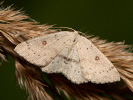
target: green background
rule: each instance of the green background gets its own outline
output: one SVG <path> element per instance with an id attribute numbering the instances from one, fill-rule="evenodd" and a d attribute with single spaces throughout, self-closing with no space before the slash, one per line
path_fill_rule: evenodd
<path id="1" fill-rule="evenodd" d="M 95 36 L 99 36 L 102 39 L 106 39 L 109 41 L 117 41 L 115 42 L 122 41 L 126 40 L 125 41 L 126 44 L 132 44 L 133 42 L 133 0 L 3 0 L 6 2 L 2 5 L 5 7 L 8 5 L 15 4 L 12 6 L 23 11 L 33 19 L 36 21 L 41 22 L 41 24 L 46 24 L 51 25 L 56 24 L 56 26 L 63 27 L 70 27 L 76 30 L 83 32 L 89 32 L 87 33 Z M 9 56 L 9 62 L 7 63 L 2 63 L 2 65 L 0 68 L 0 100 L 27 100 L 27 96 L 25 91 L 20 89 L 16 84 L 15 76 L 14 61 Z"/>

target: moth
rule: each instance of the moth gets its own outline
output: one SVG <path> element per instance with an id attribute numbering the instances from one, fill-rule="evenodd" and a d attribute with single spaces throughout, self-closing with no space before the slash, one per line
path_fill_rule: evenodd
<path id="1" fill-rule="evenodd" d="M 50 73 L 61 73 L 65 75 L 71 82 L 78 84 L 90 82 L 98 84 L 110 83 L 115 82 L 120 80 L 120 76 L 119 73 L 115 67 L 112 63 L 92 42 L 92 41 L 80 35 L 79 35 L 77 31 L 72 32 L 68 31 L 60 31 L 62 32 L 58 32 L 44 36 L 42 36 L 25 41 L 17 45 L 14 50 L 18 55 L 22 57 L 30 63 L 38 66 L 42 66 L 41 69 L 43 72 Z"/>

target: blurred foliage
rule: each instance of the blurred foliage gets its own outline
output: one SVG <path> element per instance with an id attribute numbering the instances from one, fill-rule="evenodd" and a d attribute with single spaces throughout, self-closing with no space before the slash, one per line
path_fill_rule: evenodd
<path id="1" fill-rule="evenodd" d="M 133 13 L 133 5 L 132 7 L 133 1 L 131 0 L 80 0 L 3 0 L 5 1 L 2 7 L 6 7 L 12 4 L 15 4 L 12 6 L 19 10 L 20 9 L 29 16 L 36 21 L 41 22 L 41 24 L 47 24 L 51 25 L 56 24 L 56 26 L 63 27 L 70 27 L 76 30 L 84 32 L 91 35 L 98 36 L 103 39 L 106 39 L 110 41 L 124 41 L 125 39 L 126 44 L 132 44 L 133 42 Z M 25 91 L 20 89 L 19 86 L 16 85 L 15 76 L 14 61 L 9 56 L 9 60 L 10 59 L 8 63 L 2 62 L 2 66 L 0 68 L 0 80 L 1 78 L 0 87 L 0 100 L 27 100 L 27 96 Z M 131 99 L 133 97 L 127 96 Z"/>

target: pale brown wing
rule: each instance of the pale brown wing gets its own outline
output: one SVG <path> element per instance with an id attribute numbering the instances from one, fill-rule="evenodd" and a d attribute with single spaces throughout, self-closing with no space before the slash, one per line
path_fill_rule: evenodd
<path id="1" fill-rule="evenodd" d="M 44 66 L 51 62 L 56 55 L 65 47 L 69 45 L 73 45 L 71 44 L 72 42 L 70 41 L 73 41 L 75 37 L 75 32 L 61 31 L 63 32 L 59 32 L 47 35 L 48 36 L 43 36 L 32 39 L 21 43 L 16 46 L 14 50 L 21 56 L 29 62 L 36 65 L 40 66 Z"/>
<path id="2" fill-rule="evenodd" d="M 80 36 L 79 35 L 77 46 L 79 56 L 80 60 L 80 64 L 82 72 L 84 76 L 84 78 L 93 83 L 108 83 L 115 82 L 120 80 L 120 76 L 119 73 L 115 67 L 110 61 L 96 46 L 89 40 L 84 37 Z"/>
<path id="3" fill-rule="evenodd" d="M 83 74 L 81 70 L 79 59 L 77 48 L 76 46 L 78 45 L 72 45 L 64 48 L 63 49 L 53 60 L 52 60 L 50 64 L 49 64 L 45 67 L 42 68 L 42 71 L 49 73 L 61 73 L 63 74 L 70 80 L 74 83 L 79 84 L 88 82 L 83 76 Z"/>

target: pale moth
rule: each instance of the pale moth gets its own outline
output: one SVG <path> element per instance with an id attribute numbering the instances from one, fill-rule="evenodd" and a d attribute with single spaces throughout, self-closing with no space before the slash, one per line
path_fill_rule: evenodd
<path id="1" fill-rule="evenodd" d="M 65 75 L 72 82 L 78 84 L 90 82 L 99 84 L 99 83 L 103 84 L 104 83 L 110 83 L 115 82 L 120 80 L 120 76 L 117 70 L 113 64 L 111 62 L 91 41 L 84 37 L 79 35 L 78 32 L 60 31 L 62 32 L 58 32 L 44 36 L 39 37 L 28 40 L 17 45 L 14 50 L 22 57 L 29 62 L 33 64 L 38 66 L 42 66 L 41 68 L 43 72 L 50 73 L 61 73 Z"/>

